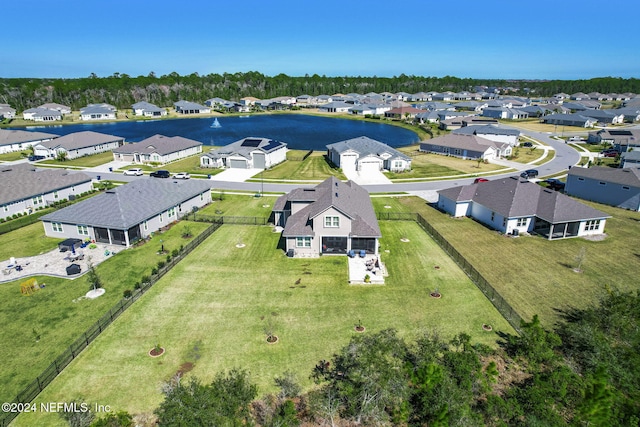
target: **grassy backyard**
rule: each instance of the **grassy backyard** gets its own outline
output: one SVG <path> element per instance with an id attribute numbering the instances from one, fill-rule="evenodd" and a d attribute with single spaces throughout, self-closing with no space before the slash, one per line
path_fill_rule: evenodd
<path id="1" fill-rule="evenodd" d="M 277 248 L 279 236 L 268 227 L 226 225 L 219 229 L 122 315 L 40 395 L 37 401 L 67 401 L 73 397 L 110 405 L 116 410 L 126 410 L 133 414 L 150 413 L 162 399 L 160 386 L 179 370 L 188 371 L 207 382 L 219 371 L 239 366 L 249 370 L 261 393 L 274 391 L 273 377 L 291 369 L 305 387 L 311 387 L 310 372 L 319 359 L 328 359 L 351 338 L 355 324 L 360 322 L 371 332 L 391 327 L 398 329 L 401 335 L 409 337 L 424 329 L 436 330 L 446 338 L 462 331 L 472 335 L 472 341 L 495 345 L 496 333 L 482 330 L 482 323 L 492 324 L 497 331 L 513 332 L 507 323 L 464 274 L 414 222 L 381 222 L 383 258 L 390 273 L 384 286 L 351 286 L 347 284 L 347 258 L 326 256 L 316 259 L 289 259 Z M 56 425 L 57 415 L 40 413 L 18 417 L 16 425 Z M 161 358 L 151 359 L 146 353 L 158 343 L 167 350 Z M 279 339 L 276 345 L 266 344 L 265 329 L 272 329 Z M 436 288 L 443 294 L 441 299 L 431 298 L 428 293 Z M 235 246 L 239 238 L 247 245 L 243 249 Z M 402 236 L 412 236 L 409 243 L 400 242 Z"/>
<path id="2" fill-rule="evenodd" d="M 326 159 L 325 153 L 320 151 L 315 151 L 304 160 L 288 160 L 264 171 L 262 175 L 263 179 L 278 180 L 289 180 L 293 179 L 300 180 L 323 180 L 331 176 L 335 176 L 340 179 L 346 179 L 341 170 L 331 165 Z M 293 153 L 289 154 L 287 158 L 301 158 L 307 151 L 293 150 Z M 262 177 L 256 176 L 251 181 L 259 181 Z"/>
<path id="3" fill-rule="evenodd" d="M 50 251 L 56 248 L 58 243 L 63 240 L 45 236 L 42 222 L 39 221 L 4 234 L 0 238 L 0 260 L 7 260 L 11 257 L 17 258 L 31 256 Z"/>

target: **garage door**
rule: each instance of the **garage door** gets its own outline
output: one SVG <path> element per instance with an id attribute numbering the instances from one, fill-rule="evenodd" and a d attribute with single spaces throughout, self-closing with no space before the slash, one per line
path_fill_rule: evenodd
<path id="1" fill-rule="evenodd" d="M 372 161 L 368 162 L 361 162 L 360 165 L 360 173 L 375 172 L 376 172 L 380 171 L 381 167 L 381 162 L 377 161 L 374 162 Z"/>
<path id="2" fill-rule="evenodd" d="M 232 168 L 241 168 L 245 169 L 247 168 L 247 164 L 246 160 L 230 159 L 229 167 Z"/>
<path id="3" fill-rule="evenodd" d="M 351 155 L 343 154 L 340 158 L 340 167 L 344 170 L 355 170 L 356 166 L 357 155 L 355 154 Z"/>
<path id="4" fill-rule="evenodd" d="M 266 158 L 264 153 L 257 153 L 253 154 L 253 164 L 254 168 L 265 169 L 266 165 Z"/>

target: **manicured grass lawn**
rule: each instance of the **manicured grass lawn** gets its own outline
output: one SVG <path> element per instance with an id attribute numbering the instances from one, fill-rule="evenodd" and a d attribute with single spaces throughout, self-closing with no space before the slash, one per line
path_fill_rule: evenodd
<path id="1" fill-rule="evenodd" d="M 537 132 L 551 132 L 555 133 L 562 132 L 584 132 L 585 128 L 581 127 L 565 126 L 541 123 L 537 117 L 533 119 L 523 120 L 500 120 L 499 122 L 506 125 L 516 128 L 520 128 Z"/>
<path id="2" fill-rule="evenodd" d="M 598 153 L 606 149 L 612 148 L 610 144 L 600 144 L 578 143 L 573 143 L 575 144 L 571 144 L 582 148 L 588 151 L 592 152 L 596 152 Z"/>
<path id="3" fill-rule="evenodd" d="M 372 199 L 377 211 L 386 204 L 393 206 L 388 211 L 400 211 L 421 212 L 436 229 L 464 256 L 470 261 L 514 308 L 523 318 L 528 319 L 538 313 L 545 326 L 550 327 L 559 319 L 557 310 L 571 306 L 582 307 L 596 303 L 608 287 L 627 291 L 640 289 L 637 274 L 640 269 L 640 253 L 636 242 L 640 234 L 640 214 L 590 202 L 580 201 L 613 216 L 606 223 L 606 240 L 594 241 L 578 238 L 550 241 L 535 236 L 514 238 L 504 236 L 468 218 L 452 218 L 430 207 L 421 199 L 410 197 L 399 197 L 394 199 L 376 198 Z M 583 247 L 586 251 L 582 274 L 572 270 L 576 263 L 576 257 Z"/>
<path id="4" fill-rule="evenodd" d="M 289 180 L 293 179 L 298 180 L 322 180 L 334 176 L 342 180 L 346 178 L 342 172 L 337 168 L 331 166 L 327 161 L 325 157 L 325 153 L 320 151 L 315 151 L 308 157 L 304 161 L 288 160 L 273 167 L 263 172 L 264 179 Z M 251 181 L 255 182 L 260 180 L 261 176 L 256 176 Z"/>
<path id="5" fill-rule="evenodd" d="M 422 330 L 434 330 L 448 338 L 461 331 L 469 333 L 473 341 L 495 345 L 496 333 L 482 331 L 482 323 L 490 323 L 497 330 L 512 332 L 507 323 L 462 272 L 414 222 L 381 222 L 383 252 L 382 257 L 390 273 L 385 285 L 351 286 L 347 284 L 347 257 L 324 256 L 318 259 L 288 259 L 277 247 L 279 236 L 268 227 L 242 226 L 223 226 L 169 273 L 119 318 L 40 395 L 36 402 L 55 401 L 83 397 L 86 401 L 112 405 L 113 410 L 126 410 L 133 414 L 152 412 L 162 399 L 161 385 L 189 362 L 194 364 L 191 374 L 208 383 L 217 372 L 235 367 L 248 369 L 261 394 L 275 391 L 273 377 L 291 369 L 306 388 L 312 385 L 309 375 L 318 360 L 328 359 L 354 335 L 354 325 L 361 321 L 369 333 L 392 327 L 409 339 Z M 37 414 L 18 417 L 16 425 L 56 424 L 57 414 Z M 154 360 L 146 354 L 157 343 L 167 350 L 163 356 Z M 269 326 L 279 338 L 277 345 L 267 345 L 265 331 Z M 430 298 L 429 293 L 437 287 L 443 295 L 441 299 Z M 239 237 L 247 245 L 243 249 L 234 247 Z M 412 236 L 409 243 L 400 242 L 401 236 Z"/>
<path id="6" fill-rule="evenodd" d="M 167 170 L 172 173 L 183 172 L 187 172 L 193 175 L 215 175 L 223 171 L 223 169 L 215 168 L 200 168 L 200 157 L 198 154 L 197 156 L 193 156 L 174 162 L 168 164 L 155 167 L 147 165 L 133 165 L 123 168 L 117 170 L 122 172 L 127 169 L 134 168 L 140 168 L 145 171 L 149 172 L 161 169 Z"/>
<path id="7" fill-rule="evenodd" d="M 18 151 L 0 154 L 0 162 L 11 161 L 19 160 L 24 158 L 23 153 L 28 155 L 29 151 L 27 150 L 23 150 L 25 151 Z"/>
<path id="8" fill-rule="evenodd" d="M 34 223 L 20 228 L 0 236 L 0 260 L 6 260 L 12 257 L 24 257 L 31 256 L 50 251 L 56 248 L 58 243 L 65 239 L 58 239 L 45 236 L 42 222 L 39 221 Z"/>
<path id="9" fill-rule="evenodd" d="M 514 156 L 517 149 L 517 157 L 510 156 L 509 160 L 525 164 L 532 162 L 540 158 L 544 151 L 538 147 L 534 147 L 528 148 L 530 147 L 520 147 L 514 148 Z"/>
<path id="10" fill-rule="evenodd" d="M 113 153 L 110 151 L 106 152 L 100 153 L 92 155 L 80 157 L 75 159 L 71 159 L 63 161 L 52 159 L 45 160 L 38 162 L 38 164 L 47 165 L 67 166 L 78 167 L 93 167 L 97 166 L 113 161 Z"/>
<path id="11" fill-rule="evenodd" d="M 162 258 L 155 253 L 160 249 L 159 233 L 147 243 L 135 248 L 121 251 L 112 258 L 95 267 L 107 293 L 96 300 L 72 301 L 84 295 L 89 289 L 86 275 L 74 280 L 42 276 L 37 278 L 39 283 L 46 283 L 46 287 L 30 297 L 21 296 L 20 285 L 25 279 L 0 284 L 0 325 L 0 343 L 0 359 L 4 362 L 0 371 L 0 400 L 4 402 L 12 399 L 90 326 L 101 317 L 121 298 L 125 289 L 133 289 L 133 285 L 142 276 L 150 273 L 151 269 Z M 180 237 L 184 223 L 180 223 L 161 235 L 166 249 L 172 250 L 189 241 Z M 15 231 L 0 236 L 2 251 L 10 244 Z M 193 234 L 201 232 L 208 224 L 189 223 Z M 31 231 L 32 240 L 42 239 L 35 232 Z M 43 235 L 42 224 L 32 224 Z M 34 330 L 41 335 L 40 341 L 36 343 Z M 84 253 L 90 255 L 91 249 Z"/>
<path id="12" fill-rule="evenodd" d="M 221 198 L 221 193 L 213 191 L 212 194 L 212 203 L 206 207 L 199 210 L 197 214 L 209 215 L 220 216 L 218 215 L 231 216 L 264 217 L 269 217 L 275 202 L 278 196 L 273 196 L 255 197 L 255 194 L 239 195 L 222 193 L 222 201 Z"/>

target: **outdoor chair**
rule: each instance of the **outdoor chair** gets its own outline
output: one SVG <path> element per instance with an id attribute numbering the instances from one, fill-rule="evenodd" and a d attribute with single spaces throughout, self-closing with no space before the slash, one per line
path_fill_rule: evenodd
<path id="1" fill-rule="evenodd" d="M 354 258 L 356 255 L 354 250 L 350 250 L 348 253 L 348 255 L 350 258 Z"/>
<path id="2" fill-rule="evenodd" d="M 365 258 L 366 256 L 366 251 L 364 250 L 360 250 L 360 253 L 359 254 L 361 258 Z"/>

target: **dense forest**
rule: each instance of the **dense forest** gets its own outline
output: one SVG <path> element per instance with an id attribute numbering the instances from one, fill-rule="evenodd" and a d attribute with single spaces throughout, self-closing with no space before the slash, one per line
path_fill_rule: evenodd
<path id="1" fill-rule="evenodd" d="M 174 72 L 167 75 L 157 76 L 152 72 L 145 76 L 132 77 L 126 74 L 116 73 L 108 77 L 99 77 L 94 74 L 86 78 L 64 79 L 8 78 L 0 79 L 0 103 L 8 104 L 19 111 L 50 102 L 54 102 L 69 106 L 76 110 L 90 103 L 109 103 L 121 109 L 129 108 L 134 102 L 145 101 L 164 107 L 182 99 L 201 103 L 210 98 L 217 97 L 233 101 L 248 96 L 265 99 L 281 96 L 316 95 L 342 93 L 402 92 L 413 93 L 432 91 L 473 91 L 476 86 L 484 85 L 489 87 L 510 88 L 509 93 L 515 95 L 549 96 L 560 92 L 640 93 L 640 79 L 627 79 L 608 77 L 580 80 L 492 80 L 450 77 L 427 77 L 402 75 L 394 77 L 330 77 L 317 75 L 294 77 L 281 74 L 274 76 L 266 76 L 258 72 L 234 73 L 200 75 L 196 73 L 182 76 Z"/>
<path id="2" fill-rule="evenodd" d="M 193 377 L 184 380 L 177 375 L 163 385 L 164 400 L 155 411 L 158 426 L 242 426 L 255 425 L 267 427 L 308 426 L 496 426 L 639 426 L 640 419 L 640 295 L 607 289 L 599 305 L 583 310 L 569 310 L 562 313 L 562 320 L 553 331 L 544 330 L 536 316 L 531 322 L 523 323 L 520 336 L 498 333 L 500 347 L 496 349 L 472 343 L 469 336 L 463 333 L 445 341 L 433 331 L 424 331 L 411 338 L 400 337 L 393 329 L 356 334 L 349 343 L 336 354 L 318 362 L 309 375 L 317 385 L 310 391 L 303 393 L 294 375 L 287 371 L 273 378 L 279 392 L 260 398 L 248 372 L 239 367 L 217 374 L 211 383 L 206 384 Z M 95 421 L 91 413 L 84 423 L 71 424 L 102 426 L 133 426 L 131 414 L 120 412 Z"/>

